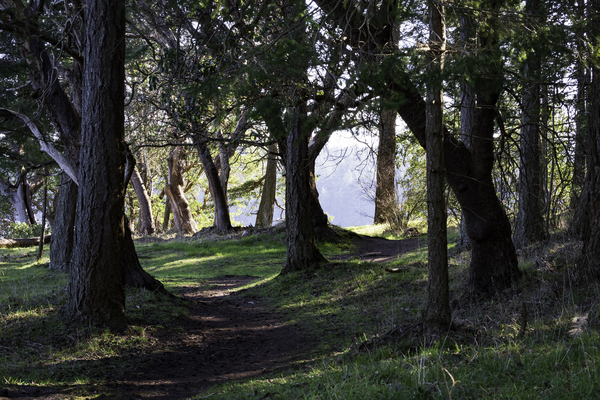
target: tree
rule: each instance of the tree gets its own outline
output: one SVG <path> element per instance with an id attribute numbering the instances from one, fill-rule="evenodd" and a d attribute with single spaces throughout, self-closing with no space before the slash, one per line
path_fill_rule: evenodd
<path id="1" fill-rule="evenodd" d="M 589 229 L 584 231 L 582 253 L 580 263 L 580 268 L 591 273 L 595 276 L 600 276 L 600 61 L 597 51 L 600 47 L 598 36 L 600 32 L 600 0 L 590 0 L 590 13 L 588 21 L 588 29 L 591 50 L 590 59 L 592 81 L 591 82 L 588 126 L 587 151 L 588 168 L 586 176 L 587 200 L 589 207 L 590 220 Z"/>
<path id="2" fill-rule="evenodd" d="M 499 36 L 501 31 L 496 13 L 485 11 L 476 16 L 479 22 L 476 57 L 471 58 L 471 68 L 464 73 L 476 89 L 476 105 L 473 132 L 473 149 L 469 149 L 446 129 L 444 143 L 446 178 L 462 208 L 472 248 L 472 257 L 469 269 L 470 273 L 469 286 L 474 292 L 491 293 L 508 286 L 520 278 L 515 249 L 512 241 L 510 224 L 495 191 L 492 175 L 494 156 L 493 138 L 497 102 L 502 91 L 503 76 L 501 55 L 499 51 Z M 373 86 L 381 92 L 393 91 L 398 113 L 405 122 L 422 147 L 426 147 L 426 105 L 404 59 L 396 56 L 387 56 L 382 62 L 375 79 L 384 83 Z M 379 48 L 390 39 L 389 25 L 377 23 L 383 17 L 394 18 L 402 12 L 401 3 L 394 3 L 397 7 L 381 15 L 370 9 L 366 16 L 376 19 L 369 25 L 364 24 L 364 14 L 351 3 L 341 4 L 327 0 L 317 0 L 317 4 L 327 13 L 327 17 L 344 31 L 347 44 L 358 52 Z M 484 9 L 499 10 L 502 5 L 492 1 L 481 4 Z"/>
<path id="3" fill-rule="evenodd" d="M 139 202 L 140 208 L 140 226 L 139 233 L 143 235 L 152 235 L 155 230 L 150 197 L 148 193 L 138 170 L 135 166 L 131 178 L 131 182 Z"/>
<path id="4" fill-rule="evenodd" d="M 82 103 L 82 141 L 79 172 L 78 215 L 75 232 L 75 244 L 71 264 L 68 291 L 68 301 L 65 307 L 65 314 L 72 320 L 84 320 L 97 325 L 108 325 L 121 330 L 127 323 L 124 309 L 125 297 L 123 288 L 124 232 L 124 174 L 126 149 L 124 140 L 125 24 L 125 3 L 113 0 L 105 2 L 87 1 L 85 5 L 85 62 L 83 71 L 84 87 Z"/>
<path id="5" fill-rule="evenodd" d="M 429 80 L 427 87 L 427 102 L 426 137 L 428 224 L 428 265 L 429 269 L 428 288 L 428 302 L 423 317 L 425 324 L 434 327 L 449 327 L 451 320 L 451 315 L 449 301 L 449 288 L 447 250 L 447 214 L 445 200 L 444 142 L 442 73 L 446 46 L 446 38 L 445 15 L 443 2 L 429 0 L 429 24 L 430 28 L 429 49 L 427 57 Z"/>
<path id="6" fill-rule="evenodd" d="M 175 146 L 172 149 L 168 159 L 168 174 L 164 189 L 168 199 L 171 211 L 173 215 L 177 232 L 183 235 L 189 235 L 193 234 L 197 231 L 197 227 L 192 215 L 189 205 L 184 193 L 183 168 L 182 162 L 186 155 L 186 149 L 182 146 Z"/>
<path id="7" fill-rule="evenodd" d="M 277 147 L 275 144 L 269 146 L 267 157 L 267 162 L 263 187 L 262 189 L 260 202 L 255 224 L 258 227 L 271 227 L 273 220 L 274 206 L 276 195 L 277 173 L 277 161 L 276 157 Z"/>
<path id="8" fill-rule="evenodd" d="M 291 127 L 288 131 L 285 145 L 286 153 L 285 161 L 286 165 L 286 222 L 287 244 L 286 263 L 281 273 L 284 274 L 295 271 L 305 270 L 322 262 L 326 261 L 316 246 L 314 232 L 313 221 L 311 217 L 312 209 L 311 205 L 310 172 L 307 164 L 308 160 L 308 140 L 307 133 L 302 130 L 306 116 L 305 104 L 299 104 L 291 113 L 288 121 Z"/>
<path id="9" fill-rule="evenodd" d="M 516 247 L 522 247 L 545 238 L 547 234 L 545 230 L 544 219 L 542 212 L 544 205 L 544 194 L 542 182 L 540 138 L 540 113 L 541 51 L 538 45 L 538 49 L 532 48 L 528 49 L 523 68 L 523 74 L 524 80 L 522 94 L 522 124 L 520 142 L 519 200 L 517 220 L 513 239 Z M 539 27 L 544 10 L 538 0 L 528 0 L 525 7 L 526 13 L 530 20 L 526 22 L 525 27 L 528 36 L 534 36 Z"/>
<path id="10" fill-rule="evenodd" d="M 374 224 L 380 224 L 387 223 L 391 224 L 395 221 L 398 208 L 396 193 L 395 169 L 397 152 L 396 151 L 396 120 L 397 112 L 393 109 L 385 109 L 383 104 L 380 115 L 379 143 L 377 154 L 377 161 L 376 184 L 375 201 Z"/>

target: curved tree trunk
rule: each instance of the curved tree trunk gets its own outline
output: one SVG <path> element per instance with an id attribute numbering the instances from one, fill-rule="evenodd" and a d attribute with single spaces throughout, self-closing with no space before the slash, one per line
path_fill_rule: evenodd
<path id="1" fill-rule="evenodd" d="M 444 149 L 445 153 L 446 178 L 454 192 L 461 206 L 472 248 L 472 258 L 469 268 L 469 285 L 476 292 L 493 292 L 502 289 L 520 278 L 515 248 L 512 241 L 509 221 L 496 194 L 491 175 L 493 160 L 493 130 L 495 107 L 499 94 L 485 96 L 485 93 L 479 94 L 475 118 L 474 134 L 478 138 L 473 145 L 473 150 L 469 152 L 464 143 L 456 141 L 447 131 L 445 135 Z M 400 115 L 423 147 L 426 143 L 425 130 L 426 104 L 406 73 L 396 75 L 390 85 L 394 90 L 405 95 L 406 101 L 397 109 Z"/>
<path id="2" fill-rule="evenodd" d="M 183 191 L 184 184 L 183 183 L 182 168 L 180 163 L 180 159 L 184 150 L 182 146 L 175 146 L 172 150 L 168 160 L 168 166 L 169 172 L 167 181 L 165 185 L 165 193 L 169 201 L 171 210 L 175 223 L 176 230 L 181 234 L 185 235 L 189 235 L 193 234 L 197 231 L 197 227 L 192 215 L 190 208 Z"/>
<path id="3" fill-rule="evenodd" d="M 199 140 L 196 144 L 198 155 L 202 163 L 209 185 L 209 189 L 214 205 L 214 221 L 213 225 L 218 232 L 224 232 L 232 229 L 227 200 L 218 171 L 210 153 L 210 151 L 206 142 Z"/>
<path id="4" fill-rule="evenodd" d="M 257 214 L 255 225 L 258 227 L 269 227 L 272 225 L 274 212 L 274 205 L 276 196 L 277 178 L 277 158 L 276 160 L 277 147 L 276 143 L 269 146 L 267 158 L 267 163 L 264 181 L 259 208 Z"/>

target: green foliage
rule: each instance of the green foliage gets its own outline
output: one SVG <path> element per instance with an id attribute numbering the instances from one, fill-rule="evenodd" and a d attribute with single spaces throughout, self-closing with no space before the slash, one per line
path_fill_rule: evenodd
<path id="1" fill-rule="evenodd" d="M 409 140 L 403 140 L 398 147 L 398 166 L 402 172 L 397 181 L 397 193 L 399 198 L 399 202 L 398 220 L 401 227 L 406 227 L 410 220 L 421 219 L 426 219 L 427 213 L 426 166 L 425 150 L 419 144 Z"/>
<path id="2" fill-rule="evenodd" d="M 37 224 L 33 225 L 26 223 L 13 222 L 8 225 L 4 232 L 4 238 L 24 238 L 39 237 L 41 234 L 41 224 Z M 47 224 L 45 234 L 51 234 L 50 226 Z"/>

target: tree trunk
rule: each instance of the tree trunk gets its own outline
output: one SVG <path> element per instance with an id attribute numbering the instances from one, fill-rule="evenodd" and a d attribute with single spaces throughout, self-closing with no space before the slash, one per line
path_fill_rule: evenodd
<path id="1" fill-rule="evenodd" d="M 584 60 L 576 59 L 575 76 L 577 80 L 576 114 L 575 119 L 576 128 L 575 137 L 575 150 L 573 166 L 573 173 L 570 202 L 570 209 L 576 213 L 582 193 L 583 187 L 585 180 L 586 152 L 587 120 L 587 111 L 586 98 L 587 86 L 589 79 Z M 585 0 L 579 0 L 575 10 L 576 18 L 581 21 L 585 19 Z M 581 54 L 585 54 L 585 46 L 581 41 L 577 41 L 577 49 Z"/>
<path id="2" fill-rule="evenodd" d="M 27 222 L 31 225 L 36 225 L 37 223 L 34 212 L 32 207 L 31 196 L 30 186 L 27 180 L 26 176 L 22 176 L 21 183 L 19 187 L 22 192 L 21 195 L 26 208 L 27 218 Z"/>
<path id="3" fill-rule="evenodd" d="M 164 189 L 170 204 L 170 208 L 174 218 L 176 231 L 183 235 L 192 235 L 197 231 L 197 227 L 192 215 L 189 205 L 185 197 L 183 190 L 184 185 L 183 181 L 182 168 L 180 161 L 184 150 L 182 146 L 175 146 L 172 150 L 168 160 L 168 166 L 169 172 L 167 181 Z"/>
<path id="4" fill-rule="evenodd" d="M 308 159 L 308 138 L 306 133 L 302 132 L 302 117 L 306 116 L 305 106 L 301 105 L 294 108 L 295 114 L 293 118 L 286 142 L 286 212 L 287 246 L 286 263 L 281 273 L 284 274 L 307 269 L 320 263 L 326 261 L 316 246 L 312 216 L 310 178 L 310 173 Z"/>
<path id="5" fill-rule="evenodd" d="M 139 202 L 140 208 L 140 217 L 141 223 L 139 231 L 143 235 L 149 235 L 153 234 L 155 230 L 150 197 L 143 183 L 137 168 L 134 167 L 131 178 L 131 182 Z"/>
<path id="6" fill-rule="evenodd" d="M 41 223 L 40 238 L 37 256 L 36 255 L 36 260 L 39 262 L 43 255 L 43 250 L 44 246 L 47 214 L 48 202 L 47 198 L 48 192 L 48 187 L 47 176 L 44 179 L 44 187 L 43 204 L 42 221 Z M 47 170 L 45 174 L 47 175 Z"/>
<path id="7" fill-rule="evenodd" d="M 256 219 L 255 225 L 258 227 L 269 227 L 272 225 L 274 212 L 274 205 L 276 196 L 277 176 L 277 157 L 276 159 L 277 147 L 276 143 L 269 146 L 265 176 L 265 178 L 261 195 L 261 199 Z"/>
<path id="8" fill-rule="evenodd" d="M 472 140 L 475 123 L 475 112 L 476 106 L 475 93 L 473 88 L 467 79 L 462 79 L 461 86 L 461 101 L 460 105 L 461 127 L 461 141 L 470 152 L 472 148 Z M 475 47 L 476 33 L 475 24 L 472 16 L 464 14 L 460 16 L 460 35 L 462 46 L 463 57 L 467 60 L 471 57 Z M 461 221 L 459 231 L 459 239 L 456 245 L 455 249 L 459 251 L 468 250 L 472 249 L 471 248 L 465 219 L 461 212 Z"/>
<path id="9" fill-rule="evenodd" d="M 423 316 L 424 325 L 434 328 L 447 328 L 451 322 L 451 314 L 449 302 L 449 288 L 447 246 L 447 213 L 445 200 L 443 103 L 442 76 L 446 39 L 443 2 L 439 3 L 429 0 L 429 21 L 430 31 L 429 46 L 430 50 L 427 56 L 427 67 L 431 77 L 427 84 L 426 125 L 426 139 L 428 226 L 428 301 Z"/>
<path id="10" fill-rule="evenodd" d="M 308 144 L 308 154 L 309 176 L 311 192 L 311 205 L 313 222 L 313 226 L 315 233 L 315 239 L 318 241 L 335 242 L 339 240 L 339 236 L 329 223 L 328 218 L 321 205 L 319 199 L 319 195 L 316 184 L 315 164 L 317 158 L 335 131 L 342 117 L 340 110 L 335 110 L 333 115 L 328 121 L 324 128 L 313 135 Z"/>
<path id="11" fill-rule="evenodd" d="M 397 111 L 392 109 L 383 109 L 384 105 L 382 103 L 380 115 L 379 144 L 377 155 L 376 189 L 375 198 L 375 203 L 374 224 L 394 224 L 397 215 L 398 207 L 396 195 L 395 180 L 396 154 L 396 121 Z"/>
<path id="12" fill-rule="evenodd" d="M 214 204 L 214 220 L 213 225 L 218 232 L 225 232 L 232 229 L 227 200 L 218 171 L 213 160 L 206 142 L 198 140 L 196 144 L 197 150 L 205 172 L 209 186 L 209 190 Z"/>
<path id="13" fill-rule="evenodd" d="M 490 23 L 478 38 L 481 45 L 478 50 L 497 59 L 489 59 L 484 63 L 477 63 L 481 68 L 473 77 L 474 87 L 478 89 L 473 135 L 478 139 L 471 150 L 451 136 L 446 130 L 444 143 L 446 178 L 461 205 L 466 222 L 471 243 L 473 247 L 469 284 L 472 290 L 478 292 L 493 292 L 503 288 L 520 278 L 521 273 L 518 269 L 515 249 L 512 241 L 509 221 L 496 195 L 491 176 L 494 157 L 493 139 L 496 102 L 502 89 L 502 61 L 497 52 L 496 34 L 502 30 L 497 21 L 492 19 L 496 13 L 485 14 Z M 425 127 L 426 115 L 426 104 L 408 72 L 399 67 L 390 69 L 391 73 L 382 89 L 382 94 L 392 90 L 397 98 L 404 99 L 398 107 L 398 112 L 422 147 L 426 147 Z M 372 25 L 365 24 L 362 19 L 353 19 L 355 5 L 351 2 L 343 4 L 326 0 L 317 0 L 317 4 L 327 12 L 327 17 L 346 32 L 348 41 L 358 48 L 381 48 L 391 39 L 386 27 L 378 30 Z"/>
<path id="14" fill-rule="evenodd" d="M 587 154 L 588 166 L 585 185 L 588 189 L 586 195 L 587 199 L 582 198 L 582 202 L 586 200 L 589 207 L 590 222 L 589 229 L 584 230 L 582 255 L 579 264 L 580 269 L 596 276 L 600 276 L 600 68 L 596 60 L 590 63 L 592 80 L 590 90 L 588 122 L 589 126 L 587 146 Z M 591 39 L 593 48 L 599 45 L 598 35 L 600 31 L 600 0 L 590 0 L 590 17 L 588 23 L 588 32 Z"/>
<path id="15" fill-rule="evenodd" d="M 50 250 L 50 264 L 48 268 L 64 272 L 68 272 L 72 254 L 73 246 L 74 228 L 76 216 L 77 193 L 78 189 L 77 185 L 64 173 L 62 173 L 58 193 L 55 202 L 55 214 L 54 223 L 52 231 L 52 240 Z"/>
<path id="16" fill-rule="evenodd" d="M 0 191 L 3 195 L 7 197 L 13 208 L 14 212 L 14 218 L 15 222 L 28 223 L 28 216 L 25 201 L 23 197 L 22 182 L 16 188 L 12 186 L 9 182 L 6 182 L 0 178 Z"/>
<path id="17" fill-rule="evenodd" d="M 544 201 L 544 192 L 542 182 L 542 177 L 540 139 L 540 77 L 541 61 L 534 52 L 529 52 L 525 61 L 523 74 L 525 79 L 522 98 L 522 123 L 520 145 L 519 201 L 517 218 L 513 240 L 516 247 L 519 248 L 544 239 L 547 235 L 545 228 L 543 215 Z M 532 17 L 539 12 L 539 0 L 526 0 L 526 14 Z M 528 31 L 536 29 L 530 21 L 525 25 Z"/>
<path id="18" fill-rule="evenodd" d="M 515 248 L 512 242 L 510 224 L 495 191 L 491 174 L 493 163 L 493 141 L 495 105 L 500 93 L 484 93 L 490 89 L 499 87 L 491 83 L 481 83 L 475 116 L 474 134 L 475 138 L 472 151 L 468 150 L 464 143 L 456 141 L 446 130 L 446 138 L 444 142 L 446 177 L 461 206 L 472 248 L 472 258 L 469 268 L 469 285 L 473 291 L 485 293 L 494 292 L 508 286 L 520 278 Z M 425 128 L 426 112 L 426 104 L 405 72 L 396 74 L 389 86 L 399 94 L 403 94 L 406 100 L 398 107 L 398 112 L 422 146 L 426 146 Z"/>
<path id="19" fill-rule="evenodd" d="M 169 224 L 171 213 L 170 200 L 169 202 L 168 195 L 165 202 L 164 211 L 164 213 L 162 225 L 162 231 L 165 232 L 169 229 Z"/>
<path id="20" fill-rule="evenodd" d="M 153 277 L 143 269 L 139 261 L 133 240 L 131 231 L 129 227 L 129 221 L 125 217 L 124 226 L 125 227 L 124 234 L 123 267 L 124 265 L 122 280 L 124 285 L 131 287 L 144 288 L 153 292 L 156 292 L 167 295 L 171 295 L 164 287 L 162 283 Z"/>
<path id="21" fill-rule="evenodd" d="M 126 148 L 124 139 L 125 23 L 125 3 L 114 0 L 99 2 L 88 0 L 85 5 L 86 33 L 83 103 L 82 108 L 86 110 L 82 122 L 82 143 L 80 155 L 79 178 L 80 184 L 77 203 L 78 215 L 68 291 L 68 301 L 64 309 L 67 316 L 73 320 L 82 320 L 95 325 L 107 325 L 120 330 L 126 326 L 127 322 L 124 310 L 125 298 L 123 287 L 124 233 L 124 199 L 125 195 L 124 174 Z"/>

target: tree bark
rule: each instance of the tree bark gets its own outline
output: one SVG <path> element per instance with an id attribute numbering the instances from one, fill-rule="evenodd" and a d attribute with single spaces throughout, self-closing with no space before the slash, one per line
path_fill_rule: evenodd
<path id="1" fill-rule="evenodd" d="M 396 121 L 397 111 L 392 109 L 384 109 L 381 104 L 379 138 L 379 145 L 377 153 L 376 189 L 375 200 L 374 224 L 394 224 L 397 215 L 398 207 L 396 195 L 395 180 L 396 154 Z"/>
<path id="2" fill-rule="evenodd" d="M 576 128 L 575 137 L 575 150 L 573 166 L 573 173 L 570 202 L 570 207 L 575 213 L 580 200 L 585 179 L 586 153 L 585 146 L 587 131 L 587 111 L 586 96 L 589 77 L 583 60 L 577 58 L 575 69 L 575 76 L 577 80 L 576 114 L 575 119 Z M 585 8 L 585 0 L 579 0 L 575 8 L 575 14 L 578 20 L 584 20 L 586 15 Z M 580 54 L 585 54 L 585 46 L 581 41 L 577 41 L 577 49 Z"/>
<path id="3" fill-rule="evenodd" d="M 141 223 L 140 228 L 140 234 L 145 235 L 151 235 L 155 232 L 154 225 L 154 218 L 152 212 L 151 202 L 150 197 L 145 187 L 138 171 L 135 166 L 131 178 L 131 182 L 139 202 L 140 208 L 140 219 Z"/>
<path id="4" fill-rule="evenodd" d="M 267 158 L 267 163 L 264 181 L 259 208 L 257 214 L 255 225 L 258 227 L 269 227 L 272 225 L 274 212 L 274 205 L 276 196 L 277 178 L 277 157 L 276 159 L 277 147 L 276 143 L 269 146 Z"/>
<path id="5" fill-rule="evenodd" d="M 519 201 L 517 218 L 513 240 L 517 248 L 523 247 L 546 238 L 547 234 L 545 227 L 543 214 L 544 202 L 544 193 L 542 181 L 540 138 L 540 81 L 541 59 L 533 52 L 529 52 L 525 61 L 523 74 L 525 79 L 522 98 L 522 123 L 520 145 Z M 539 0 L 526 0 L 526 13 L 530 18 L 539 13 Z M 531 22 L 527 22 L 525 27 L 529 32 L 536 29 Z"/>
<path id="6" fill-rule="evenodd" d="M 474 132 L 476 139 L 473 144 L 473 150 L 469 151 L 464 143 L 457 141 L 446 129 L 444 142 L 446 177 L 461 206 L 472 248 L 472 257 L 469 269 L 469 285 L 473 291 L 485 293 L 494 292 L 508 286 L 520 278 L 521 274 L 519 270 L 509 221 L 496 194 L 491 175 L 493 163 L 493 138 L 496 101 L 499 97 L 499 92 L 486 93 L 489 89 L 498 88 L 497 84 L 483 82 L 478 88 Z M 422 146 L 426 146 L 425 128 L 426 112 L 426 104 L 405 71 L 392 77 L 389 86 L 399 94 L 403 95 L 405 100 L 398 108 L 398 112 Z"/>
<path id="7" fill-rule="evenodd" d="M 219 174 L 211 155 L 207 143 L 199 139 L 196 143 L 196 147 L 206 175 L 209 186 L 209 190 L 214 203 L 214 220 L 213 225 L 218 232 L 225 232 L 232 229 L 232 227 L 229 212 L 229 207 Z"/>
<path id="8" fill-rule="evenodd" d="M 85 54 L 83 103 L 82 107 L 85 111 L 82 122 L 82 144 L 80 154 L 79 179 L 80 184 L 77 203 L 78 215 L 68 291 L 68 301 L 64 309 L 67 316 L 73 320 L 82 320 L 95 325 L 107 325 L 119 330 L 124 328 L 127 322 L 124 310 L 125 296 L 123 288 L 124 233 L 124 198 L 125 194 L 124 173 L 126 147 L 124 142 L 125 20 L 125 3 L 115 0 L 100 2 L 90 0 L 85 3 Z"/>
<path id="9" fill-rule="evenodd" d="M 461 100 L 460 107 L 461 129 L 461 141 L 470 152 L 472 148 L 472 140 L 475 123 L 475 116 L 476 102 L 474 90 L 468 80 L 463 78 L 461 84 Z M 462 54 L 467 61 L 476 49 L 476 34 L 475 23 L 471 15 L 463 14 L 459 16 L 460 22 L 460 34 Z M 455 249 L 459 251 L 467 250 L 471 250 L 471 247 L 465 219 L 461 212 L 461 219 L 459 231 L 459 239 L 456 245 Z"/>
<path id="10" fill-rule="evenodd" d="M 169 199 L 170 207 L 174 219 L 177 232 L 184 235 L 193 235 L 197 230 L 197 226 L 194 220 L 188 203 L 185 197 L 183 190 L 184 185 L 183 181 L 182 168 L 180 161 L 184 150 L 182 146 L 175 146 L 172 150 L 168 160 L 168 167 L 169 171 L 167 181 L 165 185 L 165 193 Z"/>
<path id="11" fill-rule="evenodd" d="M 581 202 L 588 201 L 590 219 L 589 228 L 583 232 L 583 247 L 581 256 L 578 263 L 580 270 L 588 272 L 595 276 L 600 276 L 600 70 L 598 57 L 592 54 L 590 62 L 592 80 L 590 90 L 588 123 L 589 127 L 587 145 L 587 158 L 588 166 L 585 185 L 588 189 L 585 200 L 582 196 Z M 590 13 L 588 23 L 588 32 L 592 42 L 592 48 L 596 48 L 600 43 L 598 36 L 600 32 L 600 0 L 590 0 Z"/>
<path id="12" fill-rule="evenodd" d="M 286 216 L 287 244 L 286 263 L 281 273 L 284 274 L 307 269 L 320 263 L 326 261 L 316 246 L 312 216 L 309 162 L 308 155 L 308 138 L 306 133 L 302 132 L 302 117 L 306 116 L 305 104 L 295 107 L 293 117 L 286 141 L 286 155 L 285 159 L 286 165 Z"/>
<path id="13" fill-rule="evenodd" d="M 39 262 L 43 255 L 43 251 L 45 239 L 46 222 L 47 216 L 48 201 L 47 197 L 48 193 L 48 187 L 47 176 L 44 179 L 44 187 L 43 204 L 42 219 L 40 233 L 40 238 L 37 256 L 36 255 L 36 260 Z M 45 174 L 47 175 L 47 170 Z"/>
<path id="14" fill-rule="evenodd" d="M 162 231 L 164 232 L 168 230 L 169 228 L 169 224 L 170 220 L 171 212 L 170 202 L 167 195 L 164 207 L 164 212 L 162 226 Z"/>
<path id="15" fill-rule="evenodd" d="M 50 269 L 64 272 L 68 272 L 73 248 L 74 228 L 76 216 L 77 193 L 78 189 L 77 184 L 64 173 L 62 173 L 58 193 L 55 202 L 55 216 L 54 220 L 52 240 L 50 248 Z"/>
<path id="16" fill-rule="evenodd" d="M 449 302 L 449 288 L 447 246 L 447 214 L 445 196 L 443 102 L 442 77 L 446 39 L 443 2 L 436 2 L 429 0 L 429 25 L 430 29 L 429 50 L 427 57 L 427 67 L 430 77 L 427 87 L 426 122 L 426 151 L 427 183 L 428 223 L 428 302 L 422 317 L 425 325 L 434 328 L 447 328 L 451 322 L 451 314 Z"/>

